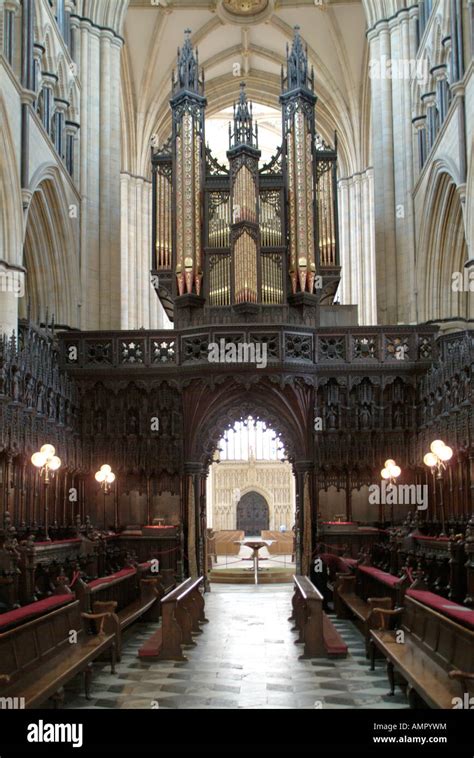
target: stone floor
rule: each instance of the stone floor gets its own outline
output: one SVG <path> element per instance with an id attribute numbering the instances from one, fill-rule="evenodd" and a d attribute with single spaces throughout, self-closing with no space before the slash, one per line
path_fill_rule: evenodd
<path id="1" fill-rule="evenodd" d="M 349 646 L 350 654 L 345 660 L 298 660 L 302 647 L 294 643 L 296 635 L 287 619 L 290 613 L 291 585 L 250 586 L 212 585 L 212 592 L 206 595 L 206 614 L 210 623 L 204 626 L 196 646 L 185 650 L 188 662 L 141 662 L 137 657 L 138 649 L 157 627 L 151 624 L 136 624 L 126 639 L 122 660 L 118 665 L 116 675 L 111 675 L 107 664 L 98 664 L 93 679 L 93 701 L 85 701 L 78 681 L 76 691 L 68 693 L 65 708 L 119 708 L 124 709 L 173 708 L 241 708 L 272 709 L 407 708 L 406 701 L 401 692 L 390 698 L 384 663 L 378 660 L 375 672 L 370 672 L 365 655 L 362 637 L 349 620 L 335 620 L 335 625 Z"/>

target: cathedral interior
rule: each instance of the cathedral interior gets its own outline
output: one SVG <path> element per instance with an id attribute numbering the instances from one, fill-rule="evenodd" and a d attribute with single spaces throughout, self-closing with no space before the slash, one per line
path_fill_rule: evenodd
<path id="1" fill-rule="evenodd" d="M 457 0 L 0 0 L 0 701 L 2 709 L 82 710 L 260 708 L 405 711 L 474 708 L 474 330 L 474 1 Z"/>

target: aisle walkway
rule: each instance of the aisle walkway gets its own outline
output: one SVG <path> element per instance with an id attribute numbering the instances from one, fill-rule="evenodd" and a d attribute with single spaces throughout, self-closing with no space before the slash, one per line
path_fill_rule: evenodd
<path id="1" fill-rule="evenodd" d="M 67 707 L 130 708 L 333 708 L 405 708 L 407 700 L 400 694 L 392 698 L 387 696 L 388 684 L 383 662 L 377 662 L 377 671 L 371 673 L 365 656 L 362 638 L 349 621 L 335 621 L 351 652 L 346 660 L 299 661 L 302 646 L 293 644 L 296 637 L 289 624 L 291 585 L 255 586 L 212 585 L 212 592 L 206 595 L 206 614 L 210 622 L 198 638 L 196 646 L 185 650 L 188 662 L 159 662 L 143 663 L 136 658 L 138 649 L 154 630 L 154 625 L 136 625 L 125 645 L 123 657 L 114 677 L 106 666 L 93 677 L 93 701 L 87 702 L 81 697 L 70 698 Z"/>

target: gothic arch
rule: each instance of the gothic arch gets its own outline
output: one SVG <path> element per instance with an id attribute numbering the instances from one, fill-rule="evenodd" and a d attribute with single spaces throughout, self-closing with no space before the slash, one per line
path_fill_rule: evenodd
<path id="1" fill-rule="evenodd" d="M 270 515 L 274 505 L 274 498 L 271 492 L 262 486 L 255 483 L 252 483 L 247 486 L 241 489 L 240 493 L 241 499 L 247 494 L 251 492 L 255 492 L 263 497 L 266 501 L 270 510 Z"/>
<path id="2" fill-rule="evenodd" d="M 39 168 L 31 183 L 32 197 L 27 218 L 24 245 L 24 265 L 27 270 L 26 281 L 26 288 L 33 318 L 44 318 L 47 308 L 58 324 L 73 327 L 77 325 L 77 307 L 80 302 L 79 276 L 77 245 L 69 215 L 69 207 L 64 197 L 57 167 L 45 166 Z"/>
<path id="3" fill-rule="evenodd" d="M 420 232 L 417 277 L 420 289 L 419 321 L 464 319 L 468 317 L 468 293 L 454 291 L 452 287 L 452 273 L 461 272 L 468 257 L 462 206 L 457 183 L 452 172 L 443 162 L 439 161 L 433 165 L 428 184 L 429 188 L 423 210 L 423 220 Z"/>
<path id="4" fill-rule="evenodd" d="M 21 256 L 23 233 L 22 195 L 19 174 L 15 154 L 15 148 L 6 106 L 2 97 L 0 97 L 0 121 L 2 125 L 0 133 L 0 259 L 14 265 L 21 265 Z"/>

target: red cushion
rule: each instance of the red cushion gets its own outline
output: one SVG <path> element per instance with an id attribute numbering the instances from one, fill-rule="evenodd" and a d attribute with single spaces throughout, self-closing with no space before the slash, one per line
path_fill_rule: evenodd
<path id="1" fill-rule="evenodd" d="M 359 566 L 359 570 L 374 577 L 374 578 L 382 583 L 392 587 L 400 582 L 400 578 L 392 575 L 379 569 L 373 567 L 363 566 Z"/>
<path id="2" fill-rule="evenodd" d="M 358 561 L 355 558 L 341 557 L 341 560 L 349 566 L 354 566 L 356 565 Z"/>
<path id="3" fill-rule="evenodd" d="M 68 594 L 54 595 L 47 598 L 27 605 L 9 612 L 0 615 L 0 630 L 5 631 L 8 627 L 12 627 L 26 621 L 42 615 L 75 600 L 74 595 Z"/>
<path id="4" fill-rule="evenodd" d="M 421 535 L 413 535 L 413 538 L 418 541 L 418 540 L 443 541 L 451 541 L 449 537 L 440 537 Z"/>
<path id="5" fill-rule="evenodd" d="M 89 588 L 93 588 L 100 585 L 109 583 L 113 581 L 122 577 L 130 575 L 136 573 L 136 569 L 133 567 L 128 567 L 117 572 L 109 576 L 99 578 L 88 583 Z"/>
<path id="6" fill-rule="evenodd" d="M 350 570 L 348 565 L 338 556 L 331 553 L 322 553 L 318 556 L 326 565 L 330 572 L 337 572 L 346 573 Z"/>
<path id="7" fill-rule="evenodd" d="M 427 591 L 412 589 L 408 589 L 407 595 L 440 613 L 453 619 L 462 624 L 474 629 L 474 611 L 464 606 L 460 605 L 434 593 Z"/>

